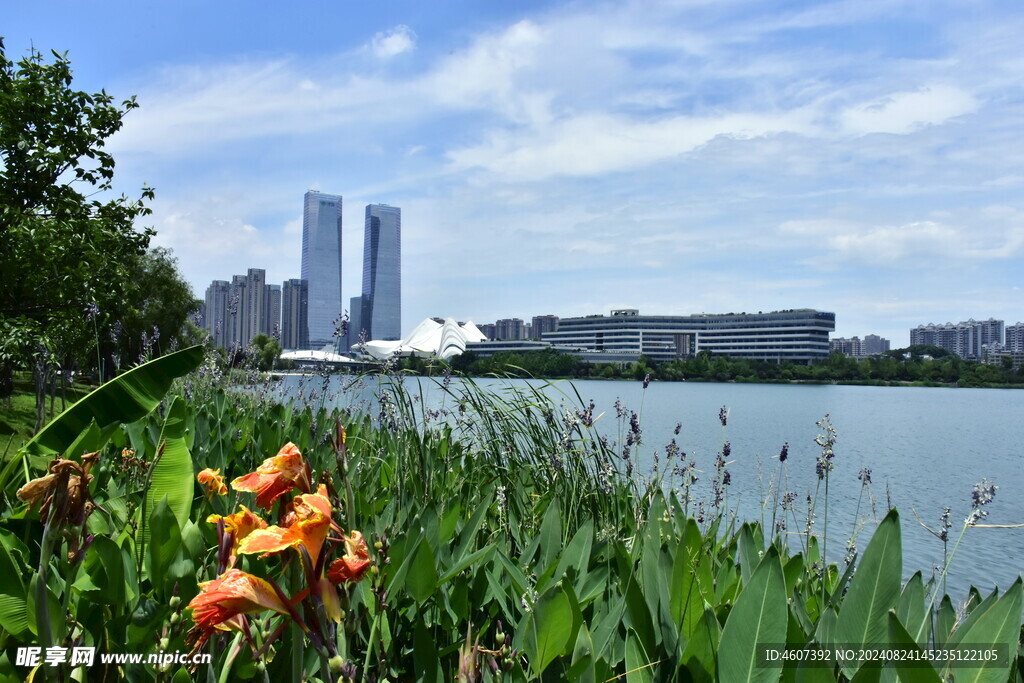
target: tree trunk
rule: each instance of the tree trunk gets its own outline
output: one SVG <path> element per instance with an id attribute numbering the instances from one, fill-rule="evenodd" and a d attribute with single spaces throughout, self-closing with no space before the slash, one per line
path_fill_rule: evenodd
<path id="1" fill-rule="evenodd" d="M 35 361 L 34 366 L 34 374 L 36 401 L 36 415 L 35 432 L 37 432 L 42 428 L 45 418 L 45 402 L 46 362 L 41 354 Z"/>
<path id="2" fill-rule="evenodd" d="M 13 365 L 8 363 L 0 363 L 0 399 L 10 399 L 13 393 Z"/>

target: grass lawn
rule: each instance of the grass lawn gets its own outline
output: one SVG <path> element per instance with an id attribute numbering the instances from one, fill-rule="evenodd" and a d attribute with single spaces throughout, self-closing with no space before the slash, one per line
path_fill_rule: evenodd
<path id="1" fill-rule="evenodd" d="M 8 455 L 14 452 L 34 434 L 35 418 L 35 395 L 30 383 L 16 380 L 14 392 L 9 400 L 0 399 L 0 461 L 5 461 Z M 67 389 L 67 406 L 80 399 L 95 387 L 76 385 Z M 55 415 L 63 411 L 59 394 L 54 403 Z M 49 400 L 46 401 L 47 417 L 49 409 Z"/>

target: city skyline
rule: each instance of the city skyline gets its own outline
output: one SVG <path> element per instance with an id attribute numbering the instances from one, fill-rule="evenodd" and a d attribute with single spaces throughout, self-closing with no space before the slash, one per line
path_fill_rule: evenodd
<path id="1" fill-rule="evenodd" d="M 159 230 L 153 244 L 172 248 L 198 299 L 211 281 L 256 265 L 267 270 L 267 282 L 284 282 L 300 273 L 302 217 L 294 198 L 308 188 L 344 194 L 342 297 L 360 292 L 363 206 L 383 201 L 405 211 L 402 332 L 431 315 L 488 321 L 547 311 L 566 318 L 628 307 L 666 316 L 808 307 L 835 312 L 840 338 L 872 331 L 905 347 L 910 329 L 922 323 L 994 316 L 1010 325 L 1024 318 L 1019 272 L 1024 268 L 1024 187 L 1018 153 L 1024 83 L 1018 45 L 1024 11 L 996 2 L 685 2 L 454 4 L 429 8 L 404 0 L 382 7 L 273 6 L 252 13 L 239 3 L 154 7 L 143 23 L 132 19 L 131 4 L 117 0 L 102 14 L 75 2 L 12 6 L 4 17 L 6 54 L 16 60 L 29 49 L 69 51 L 77 90 L 108 90 L 118 101 L 136 93 L 139 105 L 108 145 L 118 162 L 113 189 L 131 195 L 145 182 L 157 189 L 152 215 L 143 222 Z"/>

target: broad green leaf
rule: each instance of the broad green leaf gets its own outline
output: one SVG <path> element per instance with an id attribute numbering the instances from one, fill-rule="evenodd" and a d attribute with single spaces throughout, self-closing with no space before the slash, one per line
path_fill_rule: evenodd
<path id="1" fill-rule="evenodd" d="M 419 618 L 415 623 L 413 641 L 413 657 L 416 667 L 417 675 L 416 680 L 428 683 L 434 683 L 443 680 L 440 662 L 438 654 L 438 649 L 429 630 Z"/>
<path id="2" fill-rule="evenodd" d="M 680 543 L 675 556 L 669 592 L 670 608 L 672 618 L 682 636 L 688 639 L 703 618 L 705 599 L 702 594 L 701 573 L 706 574 L 706 582 L 711 582 L 709 561 L 703 561 L 703 556 L 689 557 L 689 546 Z"/>
<path id="3" fill-rule="evenodd" d="M 969 597 L 969 602 L 973 602 L 973 608 L 968 612 L 967 617 L 958 623 L 955 630 L 947 642 L 951 645 L 956 645 L 963 641 L 963 636 L 970 632 L 976 622 L 993 607 L 999 598 L 999 592 L 995 588 L 987 598 L 982 599 L 977 591 L 974 591 L 972 596 Z"/>
<path id="4" fill-rule="evenodd" d="M 527 620 L 524 643 L 531 669 L 537 676 L 541 675 L 555 657 L 562 653 L 570 640 L 573 615 L 569 600 L 561 586 L 555 586 L 539 598 Z"/>
<path id="5" fill-rule="evenodd" d="M 565 677 L 569 681 L 576 683 L 596 683 L 594 645 L 589 631 L 586 625 L 582 625 L 578 632 L 572 655 L 572 662 L 570 668 Z"/>
<path id="6" fill-rule="evenodd" d="M 629 683 L 651 683 L 654 679 L 654 673 L 657 663 L 650 659 L 637 633 L 631 629 L 627 633 L 625 656 L 626 672 L 625 680 Z"/>
<path id="7" fill-rule="evenodd" d="M 715 681 L 716 660 L 721 634 L 721 628 L 713 610 L 709 607 L 703 612 L 699 623 L 690 636 L 681 658 L 681 666 L 685 667 L 694 682 Z"/>
<path id="8" fill-rule="evenodd" d="M 126 600 L 124 565 L 121 548 L 110 537 L 96 536 L 86 552 L 86 556 L 74 587 L 86 594 L 94 602 L 112 605 L 122 605 Z"/>
<path id="9" fill-rule="evenodd" d="M 184 400 L 174 396 L 167 410 L 158 444 L 164 444 L 164 452 L 153 469 L 145 500 L 144 515 L 150 518 L 158 503 L 166 498 L 167 504 L 175 519 L 180 530 L 188 520 L 194 493 L 195 475 L 191 456 L 185 442 L 186 418 L 186 406 Z M 160 533 L 160 529 L 147 524 L 143 536 L 145 543 L 150 543 L 150 533 Z"/>
<path id="10" fill-rule="evenodd" d="M 180 529 L 165 496 L 157 504 L 153 512 L 149 517 L 149 525 L 153 530 L 145 554 L 145 564 L 148 576 L 161 597 L 169 597 L 168 576 L 168 569 L 177 555 L 181 542 Z"/>
<path id="11" fill-rule="evenodd" d="M 866 644 L 885 643 L 888 638 L 888 613 L 895 605 L 900 593 L 902 566 L 902 550 L 899 517 L 897 511 L 893 508 L 878 526 L 862 557 L 839 611 L 836 627 L 836 641 L 845 644 Z M 847 676 L 852 678 L 856 668 L 855 663 L 843 666 Z"/>
<path id="12" fill-rule="evenodd" d="M 461 539 L 458 547 L 452 556 L 453 562 L 458 563 L 461 559 L 467 555 L 475 543 L 477 534 L 485 518 L 493 498 L 493 493 L 488 493 L 481 501 L 470 520 L 463 527 L 459 533 Z"/>
<path id="13" fill-rule="evenodd" d="M 784 563 L 784 573 L 786 584 L 787 597 L 792 594 L 798 581 L 802 576 L 804 571 L 803 558 L 802 554 L 797 554 Z"/>
<path id="14" fill-rule="evenodd" d="M 740 564 L 741 578 L 745 586 L 749 581 L 755 568 L 761 560 L 759 550 L 756 546 L 753 533 L 749 523 L 744 523 L 740 529 L 737 540 L 739 553 L 737 558 Z"/>
<path id="15" fill-rule="evenodd" d="M 1016 661 L 1021 630 L 1021 617 L 1024 606 L 1024 579 L 1019 577 L 1007 592 L 994 603 L 987 607 L 974 622 L 957 630 L 954 635 L 955 644 L 961 644 L 966 648 L 990 647 L 997 646 L 1008 650 L 1010 666 Z M 951 669 L 947 672 L 953 674 L 957 683 L 994 683 L 998 681 L 1006 681 L 1011 670 L 1007 663 L 994 660 L 985 663 L 977 668 L 961 668 Z M 972 613 L 972 617 L 984 608 L 984 602 Z"/>
<path id="16" fill-rule="evenodd" d="M 409 593 L 417 603 L 421 604 L 434 593 L 438 583 L 438 575 L 435 557 L 429 543 L 420 542 L 405 580 L 405 585 Z"/>
<path id="17" fill-rule="evenodd" d="M 590 559 L 594 532 L 594 524 L 592 519 L 587 519 L 579 528 L 564 550 L 552 578 L 555 581 L 561 579 L 567 568 L 571 566 L 575 568 L 579 577 L 583 577 L 587 572 Z"/>
<path id="18" fill-rule="evenodd" d="M 25 573 L 20 560 L 14 549 L 23 547 L 20 541 L 5 531 L 0 531 L 0 627 L 17 637 L 22 636 L 28 631 L 29 626 L 28 622 L 25 584 L 22 577 Z"/>
<path id="19" fill-rule="evenodd" d="M 542 573 L 550 568 L 555 558 L 559 556 L 562 549 L 562 527 L 559 509 L 559 502 L 557 498 L 553 498 L 549 504 L 542 523 L 539 536 L 540 544 L 540 555 L 537 572 Z"/>
<path id="20" fill-rule="evenodd" d="M 895 661 L 891 665 L 899 675 L 900 680 L 904 683 L 941 683 L 941 679 L 933 668 L 922 661 L 916 662 L 909 662 Z M 921 647 L 907 630 L 895 611 L 890 611 L 888 617 L 889 639 L 889 645 L 896 648 L 918 652 L 922 651 Z M 920 577 L 919 573 L 914 576 Z"/>
<path id="21" fill-rule="evenodd" d="M 484 566 L 489 560 L 491 555 L 495 549 L 495 544 L 492 543 L 487 546 L 465 556 L 446 570 L 444 574 L 440 576 L 438 584 L 442 585 L 464 570 L 473 565 Z"/>
<path id="22" fill-rule="evenodd" d="M 925 591 L 922 578 L 922 574 L 919 570 L 906 583 L 897 602 L 896 615 L 901 625 L 903 625 L 916 643 L 928 643 L 930 632 L 930 625 L 925 604 Z M 892 634 L 892 629 L 890 625 L 890 637 Z"/>
<path id="23" fill-rule="evenodd" d="M 22 458 L 26 454 L 44 455 L 64 452 L 94 422 L 101 430 L 115 424 L 135 422 L 148 414 L 161 402 L 175 378 L 185 375 L 197 368 L 202 362 L 205 347 L 198 345 L 153 360 L 137 367 L 104 384 L 74 404 L 52 421 L 25 445 L 21 453 Z M 20 466 L 20 457 L 15 457 L 0 475 L 0 489 L 5 484 L 15 466 Z"/>
<path id="24" fill-rule="evenodd" d="M 768 550 L 739 596 L 727 620 L 721 636 L 718 665 L 720 674 L 719 679 L 725 681 L 776 681 L 781 673 L 781 668 L 757 667 L 759 646 L 785 642 L 788 620 L 785 583 L 778 551 L 773 545 Z"/>
<path id="25" fill-rule="evenodd" d="M 955 610 L 948 595 L 942 597 L 936 616 L 936 622 L 934 632 L 934 640 L 936 645 L 944 645 L 951 636 L 956 625 L 957 619 Z"/>

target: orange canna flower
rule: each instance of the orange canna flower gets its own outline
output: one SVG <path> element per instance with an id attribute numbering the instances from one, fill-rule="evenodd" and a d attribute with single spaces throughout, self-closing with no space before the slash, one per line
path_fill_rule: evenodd
<path id="1" fill-rule="evenodd" d="M 192 611 L 193 620 L 199 628 L 208 631 L 215 629 L 222 630 L 231 630 L 239 623 L 235 619 L 238 615 L 270 610 L 283 614 L 289 614 L 288 608 L 268 581 L 236 569 L 229 569 L 220 578 L 198 584 L 202 591 L 187 605 Z"/>
<path id="2" fill-rule="evenodd" d="M 287 527 L 272 526 L 252 531 L 244 540 L 238 548 L 238 554 L 255 554 L 260 553 L 264 556 L 280 552 L 292 547 L 305 547 L 315 566 L 331 525 L 331 505 L 327 495 L 326 486 L 321 483 L 316 494 L 305 494 L 297 495 L 285 515 L 285 519 L 291 521 Z"/>
<path id="3" fill-rule="evenodd" d="M 267 528 L 267 523 L 245 506 L 239 505 L 241 511 L 225 516 L 212 514 L 207 517 L 206 522 L 216 524 L 219 520 L 224 520 L 225 530 L 232 533 L 232 546 L 227 566 L 234 566 L 239 547 L 242 541 L 255 530 Z"/>
<path id="4" fill-rule="evenodd" d="M 298 449 L 293 443 L 289 442 L 281 449 L 277 455 L 267 459 L 254 472 L 235 479 L 231 484 L 235 490 L 257 493 L 256 504 L 268 510 L 278 498 L 297 487 L 305 494 L 311 491 L 309 466 L 303 459 Z"/>
<path id="5" fill-rule="evenodd" d="M 353 531 L 349 536 L 343 536 L 346 548 L 346 554 L 332 562 L 328 570 L 328 577 L 333 583 L 338 584 L 346 581 L 355 582 L 360 581 L 371 566 L 371 560 L 369 556 L 367 544 L 360 531 Z"/>
<path id="6" fill-rule="evenodd" d="M 215 495 L 226 495 L 228 490 L 223 478 L 220 474 L 220 469 L 204 468 L 197 476 L 197 480 L 200 484 L 205 486 L 207 498 Z"/>

